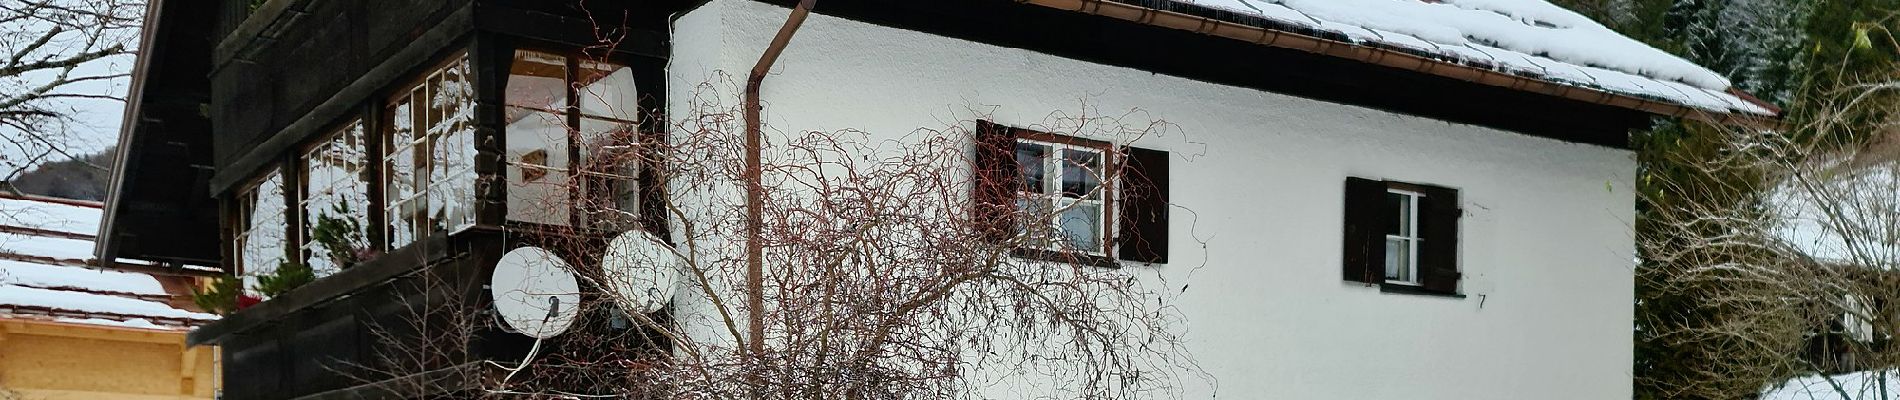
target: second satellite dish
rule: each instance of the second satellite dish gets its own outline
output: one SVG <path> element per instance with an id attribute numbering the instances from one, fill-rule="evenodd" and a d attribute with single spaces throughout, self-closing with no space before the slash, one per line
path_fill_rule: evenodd
<path id="1" fill-rule="evenodd" d="M 658 311 L 670 301 L 677 281 L 685 262 L 671 249 L 651 234 L 640 231 L 630 231 L 615 238 L 609 245 L 602 259 L 602 270 L 608 287 L 625 311 L 644 314 Z"/>
<path id="2" fill-rule="evenodd" d="M 578 281 L 571 271 L 569 264 L 553 253 L 540 248 L 524 247 L 505 253 L 495 267 L 490 286 L 496 311 L 509 328 L 528 336 L 544 339 L 563 333 L 572 325 L 579 313 L 580 292 Z"/>

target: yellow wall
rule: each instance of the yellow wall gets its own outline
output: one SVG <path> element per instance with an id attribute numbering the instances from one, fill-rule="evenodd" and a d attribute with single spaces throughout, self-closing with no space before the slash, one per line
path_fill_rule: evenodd
<path id="1" fill-rule="evenodd" d="M 187 350 L 183 347 L 185 332 L 167 332 L 25 320 L 0 320 L 0 390 L 9 391 L 21 400 L 108 399 L 176 399 L 213 398 L 217 376 L 215 347 L 200 347 Z"/>

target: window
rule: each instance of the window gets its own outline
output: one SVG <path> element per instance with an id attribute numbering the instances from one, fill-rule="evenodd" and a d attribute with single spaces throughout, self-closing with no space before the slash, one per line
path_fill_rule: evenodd
<path id="1" fill-rule="evenodd" d="M 370 160 L 364 126 L 360 121 L 352 121 L 302 155 L 303 179 L 298 198 L 302 215 L 301 228 L 303 242 L 300 247 L 301 257 L 319 275 L 326 275 L 366 260 L 372 245 L 368 240 L 369 216 L 372 206 L 369 200 L 369 186 L 372 178 L 369 174 Z"/>
<path id="2" fill-rule="evenodd" d="M 1385 281 L 1391 283 L 1417 285 L 1417 255 L 1420 238 L 1417 228 L 1417 207 L 1422 194 L 1406 190 L 1388 189 L 1384 211 L 1390 214 L 1386 219 L 1387 223 L 1385 250 Z"/>
<path id="3" fill-rule="evenodd" d="M 233 249 L 233 258 L 237 273 L 246 277 L 246 288 L 251 286 L 252 276 L 273 272 L 285 261 L 289 253 L 287 234 L 289 230 L 286 215 L 288 210 L 285 202 L 284 181 L 281 171 L 273 168 L 261 179 L 237 196 L 235 209 L 236 221 Z"/>
<path id="4" fill-rule="evenodd" d="M 1146 263 L 1165 263 L 1167 258 L 1167 152 L 1133 147 L 1117 147 L 1105 142 L 1005 127 L 981 120 L 977 128 L 974 190 L 975 212 L 971 219 L 987 240 L 1015 246 L 1017 256 L 1112 266 L 1115 258 Z"/>
<path id="5" fill-rule="evenodd" d="M 637 95 L 632 70 L 624 65 L 536 51 L 517 50 L 511 64 L 506 91 L 506 126 L 509 221 L 572 227 L 576 221 L 585 227 L 619 230 L 629 228 L 636 219 L 639 201 L 638 178 L 640 163 Z"/>
<path id="6" fill-rule="evenodd" d="M 1854 294 L 1847 294 L 1843 296 L 1841 326 L 1840 333 L 1849 339 L 1865 343 L 1872 343 L 1876 338 L 1875 322 L 1871 319 L 1876 315 L 1875 302 L 1866 301 L 1867 297 Z"/>
<path id="7" fill-rule="evenodd" d="M 1343 271 L 1344 280 L 1380 285 L 1391 291 L 1456 295 L 1460 275 L 1458 262 L 1458 222 L 1462 215 L 1456 190 L 1434 186 L 1348 177 L 1346 184 Z"/>
<path id="8" fill-rule="evenodd" d="M 470 68 L 466 57 L 458 57 L 427 75 L 425 79 L 398 95 L 387 108 L 384 139 L 383 176 L 385 187 L 385 243 L 389 249 L 399 248 L 417 240 L 420 236 L 464 228 L 474 224 L 474 146 L 472 88 L 467 79 Z"/>
<path id="9" fill-rule="evenodd" d="M 1029 237 L 1032 246 L 1053 250 L 1074 251 L 1092 255 L 1104 255 L 1107 251 L 1109 197 L 1105 193 L 1103 181 L 1107 174 L 1103 167 L 1106 150 L 1105 144 L 1072 140 L 1061 143 L 1018 138 L 1015 147 L 1015 160 L 1018 166 L 1020 186 L 1016 198 L 1018 215 L 1024 216 L 1017 223 L 1017 234 Z"/>

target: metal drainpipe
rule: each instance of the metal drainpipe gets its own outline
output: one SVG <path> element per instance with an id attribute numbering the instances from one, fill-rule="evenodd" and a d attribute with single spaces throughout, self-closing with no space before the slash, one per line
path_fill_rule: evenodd
<path id="1" fill-rule="evenodd" d="M 771 68 L 809 14 L 816 0 L 801 0 L 792 12 L 750 72 L 746 85 L 744 112 L 746 128 L 745 146 L 746 156 L 746 242 L 748 322 L 748 352 L 756 361 L 763 356 L 764 318 L 763 276 L 761 235 L 763 198 L 761 149 L 762 147 L 760 89 Z M 763 393 L 754 392 L 756 398 Z"/>

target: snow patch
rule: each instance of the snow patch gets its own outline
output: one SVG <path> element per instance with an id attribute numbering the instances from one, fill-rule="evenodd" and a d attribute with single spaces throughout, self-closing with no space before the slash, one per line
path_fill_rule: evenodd
<path id="1" fill-rule="evenodd" d="M 35 288 L 0 283 L 0 305 L 9 305 L 23 307 L 45 308 L 82 313 L 94 313 L 165 318 L 204 320 L 214 320 L 218 318 L 215 314 L 200 313 L 181 310 L 159 302 L 97 294 Z"/>
<path id="2" fill-rule="evenodd" d="M 140 318 L 136 318 L 125 320 L 117 320 L 98 318 L 59 318 L 54 320 L 58 322 L 92 325 L 120 327 L 127 328 L 163 330 L 183 330 L 183 327 L 157 324 L 152 322 L 148 319 Z"/>
<path id="3" fill-rule="evenodd" d="M 1777 387 L 1769 388 L 1760 400 L 1845 400 L 1878 399 L 1883 394 L 1900 394 L 1900 371 L 1891 370 L 1867 371 L 1827 376 L 1813 375 L 1793 379 Z"/>
<path id="4" fill-rule="evenodd" d="M 102 215 L 102 210 L 98 208 L 73 205 L 55 202 L 13 198 L 0 198 L 0 225 L 14 226 L 85 235 L 97 235 Z"/>
<path id="5" fill-rule="evenodd" d="M 59 266 L 21 262 L 8 260 L 0 260 L 0 284 L 52 289 L 74 289 L 98 292 L 121 293 L 135 295 L 163 296 L 167 294 L 158 280 L 149 275 L 128 272 L 99 270 L 75 267 Z"/>

